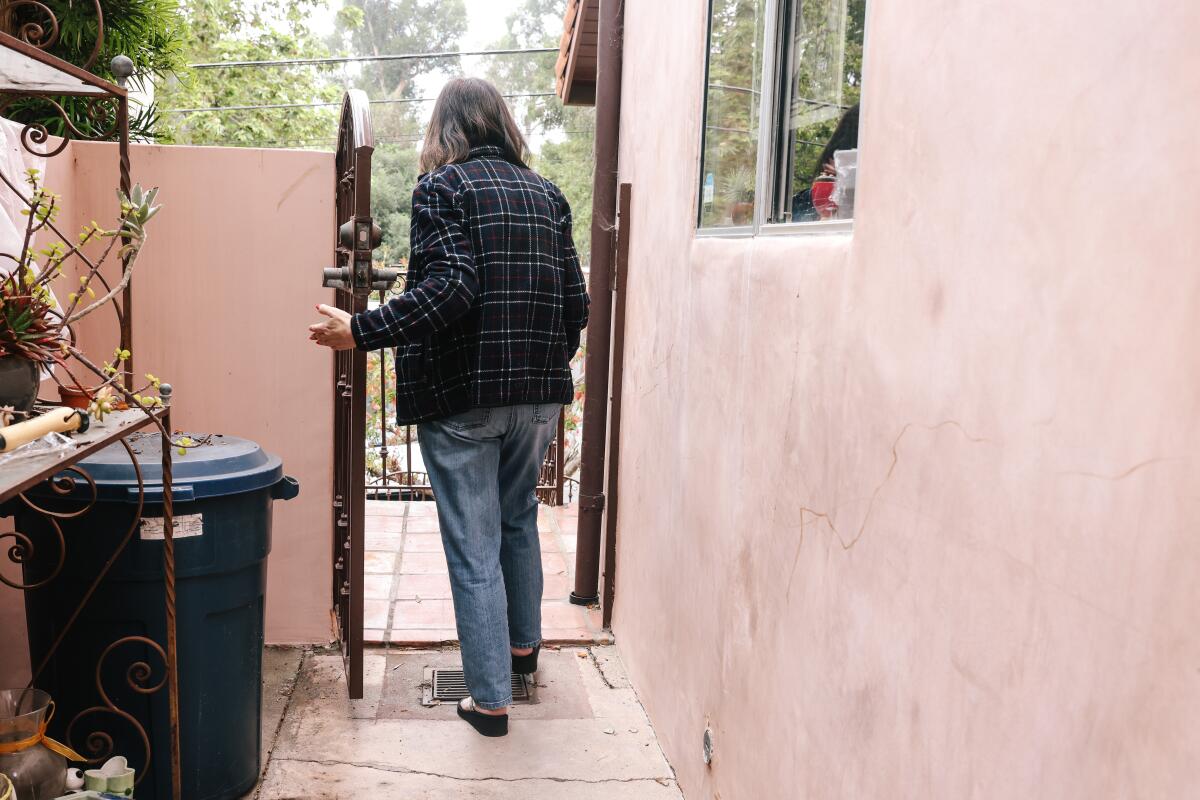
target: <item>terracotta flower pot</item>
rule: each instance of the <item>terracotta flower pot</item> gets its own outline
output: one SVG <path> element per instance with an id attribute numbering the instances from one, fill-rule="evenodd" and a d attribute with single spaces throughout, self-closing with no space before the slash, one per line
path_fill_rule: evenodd
<path id="1" fill-rule="evenodd" d="M 753 221 L 754 206 L 753 202 L 738 202 L 731 205 L 731 218 L 734 225 L 750 225 Z"/>
<path id="2" fill-rule="evenodd" d="M 31 360 L 14 355 L 0 357 L 0 406 L 10 407 L 18 411 L 27 412 L 31 410 L 36 399 L 40 382 L 39 365 Z"/>
<path id="3" fill-rule="evenodd" d="M 62 404 L 67 407 L 79 409 L 87 409 L 94 396 L 91 390 L 65 386 L 59 386 L 58 391 Z"/>

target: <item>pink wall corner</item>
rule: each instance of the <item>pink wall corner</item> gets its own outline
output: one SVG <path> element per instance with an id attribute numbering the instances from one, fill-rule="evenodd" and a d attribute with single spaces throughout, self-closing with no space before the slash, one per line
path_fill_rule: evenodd
<path id="1" fill-rule="evenodd" d="M 252 439 L 283 459 L 285 470 L 301 482 L 300 497 L 275 504 L 274 539 L 268 566 L 266 637 L 270 643 L 324 643 L 330 641 L 332 376 L 331 354 L 307 341 L 306 326 L 315 318 L 313 307 L 332 298 L 320 285 L 321 268 L 329 265 L 333 225 L 333 154 L 295 151 L 174 147 L 135 145 L 131 153 L 132 179 L 146 187 L 160 186 L 161 213 L 154 219 L 134 276 L 134 364 L 139 373 L 152 372 L 175 386 L 174 427 L 188 431 L 217 432 Z M 47 164 L 45 184 L 65 197 L 60 227 L 69 234 L 92 220 L 114 228 L 118 212 L 114 190 L 118 182 L 117 152 L 111 144 L 74 143 Z M 16 591 L 0 586 L 0 685 L 24 684 L 29 671 L 22 597 Z M 114 314 L 101 310 L 78 326 L 81 345 L 97 363 L 109 358 L 119 339 Z M 61 300 L 73 289 L 76 277 L 67 276 L 55 286 Z"/>
<path id="2" fill-rule="evenodd" d="M 1157 9 L 1151 40 L 1135 7 L 1099 11 L 1087 3 L 869 3 L 857 216 L 853 235 L 701 239 L 694 234 L 704 50 L 704 4 L 637 0 L 626 4 L 621 179 L 633 183 L 615 633 L 628 668 L 687 797 L 1180 797 L 1196 795 L 1200 645 L 1196 482 L 1200 429 L 1200 362 L 1194 328 L 1200 313 L 1200 203 L 1195 98 L 1200 95 L 1200 6 L 1172 2 Z M 716 733 L 715 763 L 703 766 L 699 746 L 706 725 Z"/>
<path id="3" fill-rule="evenodd" d="M 306 327 L 315 319 L 314 305 L 332 300 L 330 291 L 320 287 L 321 271 L 333 255 L 333 154 L 301 151 L 134 145 L 131 156 L 132 179 L 147 188 L 158 186 L 162 210 L 149 225 L 149 236 L 135 269 L 133 296 L 133 363 L 139 376 L 149 371 L 174 386 L 173 427 L 190 432 L 214 432 L 251 439 L 282 458 L 286 473 L 299 479 L 302 493 L 294 500 L 275 503 L 272 551 L 268 563 L 266 638 L 274 644 L 330 641 L 331 529 L 332 358 L 308 340 Z M 116 157 L 112 145 L 72 144 L 77 176 L 72 205 L 93 214 L 115 211 Z M 109 358 L 118 338 L 113 315 L 96 313 L 81 338 L 95 359 Z"/>

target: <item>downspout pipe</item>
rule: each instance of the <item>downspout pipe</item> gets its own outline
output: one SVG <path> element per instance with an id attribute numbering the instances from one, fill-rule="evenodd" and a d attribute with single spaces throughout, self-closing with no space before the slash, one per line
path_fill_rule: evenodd
<path id="1" fill-rule="evenodd" d="M 606 471 L 605 456 L 609 394 L 610 351 L 613 302 L 612 290 L 615 250 L 623 41 L 624 0 L 599 0 L 595 127 L 595 169 L 593 183 L 589 293 L 592 300 L 586 336 L 585 372 L 586 398 L 583 415 L 575 585 L 569 599 L 576 605 L 587 605 L 599 602 L 599 570 L 604 519 Z"/>

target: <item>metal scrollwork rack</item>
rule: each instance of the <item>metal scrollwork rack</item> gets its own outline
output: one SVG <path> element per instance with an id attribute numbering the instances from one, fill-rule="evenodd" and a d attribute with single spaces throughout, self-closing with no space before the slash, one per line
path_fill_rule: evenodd
<path id="1" fill-rule="evenodd" d="M 97 483 L 78 462 L 108 446 L 119 442 L 129 455 L 137 480 L 133 520 L 112 552 L 82 589 L 79 602 L 33 669 L 29 686 L 34 688 L 64 641 L 72 636 L 77 621 L 140 527 L 145 512 L 162 517 L 165 642 L 141 635 L 120 636 L 102 650 L 95 664 L 95 703 L 87 708 L 59 709 L 71 715 L 65 728 L 67 744 L 88 758 L 89 765 L 98 764 L 114 753 L 113 731 L 96 723 L 100 718 L 122 727 L 144 751 L 130 754 L 140 784 L 153 769 L 170 771 L 171 797 L 181 800 L 179 705 L 176 654 L 175 568 L 170 387 L 162 385 L 163 408 L 134 408 L 109 414 L 105 424 L 74 435 L 69 449 L 29 454 L 0 463 L 0 505 L 18 504 L 48 527 L 53 553 L 20 530 L 0 533 L 0 542 L 9 541 L 6 558 L 23 569 L 21 579 L 0 573 L 0 583 L 23 592 L 52 589 L 66 564 L 69 542 L 61 523 L 85 518 L 98 503 Z M 49 7 L 35 0 L 0 0 L 0 117 L 19 98 L 38 98 L 59 111 L 66 136 L 58 140 L 40 123 L 27 124 L 20 133 L 21 145 L 34 156 L 52 158 L 65 150 L 72 139 L 115 140 L 122 192 L 130 192 L 129 101 L 125 88 L 99 78 L 88 71 L 102 50 L 103 24 L 99 3 L 95 2 L 97 41 L 88 62 L 80 68 L 49 53 L 58 39 L 58 23 Z M 135 716 L 119 706 L 110 687 L 103 685 L 117 658 L 133 654 L 133 660 L 123 671 L 127 689 L 137 696 L 167 694 L 170 753 L 153 753 L 149 734 Z M 147 489 L 131 436 L 140 430 L 162 437 L 162 491 Z M 131 289 L 127 286 L 112 303 L 120 328 L 120 349 L 128 349 L 131 339 Z M 95 131 L 81 130 L 69 117 L 60 101 L 63 97 L 82 98 Z M 39 500 L 29 490 L 41 487 L 40 496 L 83 498 L 68 512 Z M 16 180 L 0 174 L 0 192 L 12 191 L 28 205 Z M 103 371 L 84 356 L 75 357 L 81 367 L 104 379 Z M 128 59 L 114 59 L 113 74 L 129 73 Z M 126 362 L 125 385 L 130 388 L 132 369 Z"/>

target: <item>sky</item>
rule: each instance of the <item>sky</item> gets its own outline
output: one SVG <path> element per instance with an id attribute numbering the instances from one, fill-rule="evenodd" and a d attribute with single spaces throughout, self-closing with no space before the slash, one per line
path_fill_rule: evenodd
<path id="1" fill-rule="evenodd" d="M 524 4 L 524 0 L 464 0 L 468 22 L 467 30 L 460 40 L 461 50 L 485 50 L 505 33 L 507 26 L 507 18 L 514 13 Z M 310 17 L 311 30 L 323 36 L 333 31 L 336 11 L 342 7 L 342 0 L 327 0 L 325 7 Z M 435 70 L 420 76 L 417 80 L 422 96 L 435 97 L 448 77 L 447 73 Z M 468 75 L 482 74 L 484 70 L 483 59 L 478 57 L 466 57 L 461 60 L 463 72 Z M 529 132 L 531 146 L 537 151 L 544 140 L 558 139 L 558 132 Z M 431 112 L 433 103 L 423 103 L 422 107 L 425 117 Z M 356 68 L 350 65 L 345 71 L 352 73 Z M 560 27 L 555 27 L 552 33 L 558 33 Z"/>
<path id="2" fill-rule="evenodd" d="M 521 0 L 465 0 L 468 16 L 468 29 L 462 41 L 464 50 L 482 49 L 496 39 L 505 30 L 506 20 L 521 4 Z"/>
<path id="3" fill-rule="evenodd" d="M 523 0 L 464 0 L 468 16 L 468 30 L 461 41 L 463 48 L 469 50 L 482 49 L 500 36 L 505 29 L 507 17 L 516 11 Z M 343 4 L 338 0 L 330 0 L 325 7 L 316 11 L 311 18 L 313 29 L 323 35 L 332 32 L 336 12 Z"/>
<path id="4" fill-rule="evenodd" d="M 479 50 L 486 49 L 502 36 L 506 29 L 507 18 L 523 4 L 523 0 L 464 0 L 467 12 L 468 29 L 460 41 L 461 50 Z M 434 71 L 418 78 L 418 83 L 423 87 L 422 95 L 430 97 L 436 96 L 447 77 L 445 73 Z M 482 59 L 467 57 L 462 59 L 463 72 L 468 75 L 483 73 Z M 527 133 L 531 146 L 535 151 L 539 150 L 543 140 L 558 138 L 554 133 Z M 432 110 L 432 104 L 423 104 L 426 115 Z"/>
<path id="5" fill-rule="evenodd" d="M 461 50 L 484 50 L 502 36 L 506 29 L 507 18 L 518 10 L 524 0 L 463 0 L 467 13 L 468 27 L 460 42 Z M 336 12 L 342 5 L 341 0 L 329 0 L 326 5 L 310 18 L 312 29 L 321 35 L 332 33 Z M 436 96 L 447 76 L 442 72 L 428 73 L 417 80 L 427 96 Z M 477 74 L 482 72 L 482 58 L 463 58 L 462 63 L 465 74 Z"/>
<path id="6" fill-rule="evenodd" d="M 515 12 L 523 4 L 523 0 L 464 0 L 467 12 L 468 29 L 460 41 L 461 50 L 479 50 L 486 49 L 502 36 L 506 29 L 507 18 Z M 446 77 L 443 73 L 434 72 L 424 76 L 419 81 L 425 89 L 428 96 L 436 95 Z M 462 65 L 465 75 L 478 74 L 482 71 L 482 58 L 462 58 Z"/>

